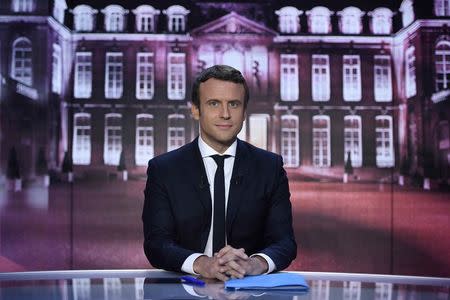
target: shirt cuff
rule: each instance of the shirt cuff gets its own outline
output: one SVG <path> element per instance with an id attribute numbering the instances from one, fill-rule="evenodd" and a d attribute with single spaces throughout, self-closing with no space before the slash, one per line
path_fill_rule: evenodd
<path id="1" fill-rule="evenodd" d="M 194 261 L 199 257 L 204 255 L 205 254 L 198 253 L 194 253 L 187 257 L 183 264 L 182 263 L 181 269 L 183 272 L 188 273 L 194 275 L 200 275 L 196 273 L 195 274 L 193 267 Z"/>
<path id="2" fill-rule="evenodd" d="M 261 257 L 267 262 L 268 266 L 268 271 L 265 273 L 263 274 L 268 274 L 274 271 L 276 268 L 275 264 L 271 258 L 265 254 L 261 253 L 256 253 L 252 255 L 249 257 L 259 256 Z"/>

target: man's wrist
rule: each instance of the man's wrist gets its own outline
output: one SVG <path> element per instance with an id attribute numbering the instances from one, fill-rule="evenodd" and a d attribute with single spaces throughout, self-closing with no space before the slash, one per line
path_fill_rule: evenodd
<path id="1" fill-rule="evenodd" d="M 267 273 L 269 267 L 267 261 L 262 257 L 258 255 L 255 255 L 250 258 L 254 261 L 255 270 L 254 268 L 255 275 Z"/>
<path id="2" fill-rule="evenodd" d="M 208 258 L 208 256 L 204 255 L 202 255 L 198 257 L 194 260 L 193 267 L 193 269 L 194 273 L 199 274 L 201 275 L 203 270 L 203 266 Z"/>

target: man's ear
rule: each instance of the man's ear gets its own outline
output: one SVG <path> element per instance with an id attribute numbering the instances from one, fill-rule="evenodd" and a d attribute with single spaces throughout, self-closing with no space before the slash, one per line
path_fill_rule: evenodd
<path id="1" fill-rule="evenodd" d="M 192 104 L 191 107 L 191 113 L 193 118 L 198 121 L 200 116 L 200 112 L 199 107 L 198 107 L 194 104 Z"/>

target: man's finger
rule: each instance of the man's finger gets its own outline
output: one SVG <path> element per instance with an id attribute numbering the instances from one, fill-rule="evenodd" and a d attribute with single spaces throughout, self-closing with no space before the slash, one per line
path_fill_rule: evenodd
<path id="1" fill-rule="evenodd" d="M 228 245 L 223 248 L 219 250 L 220 251 L 216 253 L 215 256 L 219 258 L 225 255 L 230 251 L 234 249 L 234 248 Z"/>
<path id="2" fill-rule="evenodd" d="M 242 276 L 246 274 L 246 272 L 245 267 L 241 264 L 240 264 L 236 261 L 231 261 L 225 266 L 227 266 L 229 270 L 228 270 L 227 274 L 230 274 L 229 271 L 233 271 L 238 273 L 238 274 L 242 275 Z M 243 262 L 242 260 L 239 261 Z"/>

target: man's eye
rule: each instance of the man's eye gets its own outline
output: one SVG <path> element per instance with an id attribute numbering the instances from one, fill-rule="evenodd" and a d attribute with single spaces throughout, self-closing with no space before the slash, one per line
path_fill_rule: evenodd
<path id="1" fill-rule="evenodd" d="M 237 108 L 238 107 L 240 103 L 238 102 L 231 102 L 229 103 L 230 107 L 235 108 Z"/>
<path id="2" fill-rule="evenodd" d="M 218 102 L 216 101 L 211 101 L 210 100 L 209 105 L 214 107 L 218 106 Z"/>

